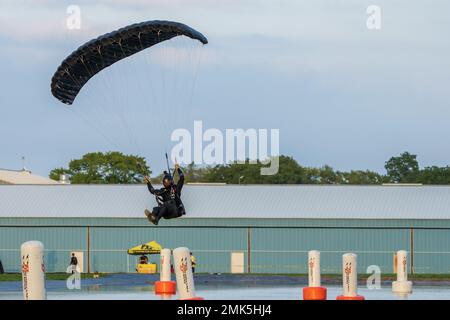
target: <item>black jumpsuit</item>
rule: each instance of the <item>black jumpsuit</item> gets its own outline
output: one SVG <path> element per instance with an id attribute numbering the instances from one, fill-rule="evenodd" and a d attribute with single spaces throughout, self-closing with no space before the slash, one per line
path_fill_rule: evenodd
<path id="1" fill-rule="evenodd" d="M 185 210 L 183 204 L 181 200 L 181 192 L 184 182 L 184 175 L 181 169 L 178 168 L 179 179 L 176 185 L 172 184 L 167 188 L 155 189 L 149 181 L 147 184 L 148 190 L 154 195 L 158 197 L 162 198 L 163 202 L 160 206 L 154 207 L 152 213 L 158 221 L 162 218 L 168 219 L 177 218 L 185 214 Z"/>

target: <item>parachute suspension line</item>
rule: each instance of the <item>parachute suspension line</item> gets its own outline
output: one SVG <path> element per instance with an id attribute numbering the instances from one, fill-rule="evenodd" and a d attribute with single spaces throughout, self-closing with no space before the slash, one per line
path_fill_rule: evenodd
<path id="1" fill-rule="evenodd" d="M 118 146 L 116 143 L 101 131 L 98 126 L 97 126 L 91 121 L 86 117 L 85 117 L 80 113 L 74 110 L 76 109 L 68 106 L 68 109 L 86 124 L 92 128 L 92 129 L 98 133 L 107 141 L 113 145 Z M 69 70 L 70 69 L 65 69 L 66 74 L 70 77 L 75 84 L 79 85 L 79 83 L 77 79 L 73 76 Z"/>
<path id="2" fill-rule="evenodd" d="M 117 119 L 119 124 L 122 122 L 118 114 L 114 112 L 108 112 L 106 107 L 110 107 L 117 103 L 109 93 L 109 92 L 113 92 L 112 86 L 110 82 L 108 77 L 104 77 L 104 81 L 98 81 L 98 84 L 105 90 L 98 90 L 99 95 L 101 96 L 100 100 L 95 107 L 91 108 L 90 111 L 98 115 L 94 117 L 97 119 L 105 119 L 106 115 L 112 116 Z M 96 126 L 101 126 L 100 123 L 104 124 L 103 128 L 104 132 L 108 132 L 108 124 L 104 121 L 98 121 Z M 118 143 L 113 143 L 117 151 L 121 151 Z M 105 63 L 103 57 L 98 50 L 103 66 Z M 128 135 L 128 140 L 131 145 L 132 139 Z M 87 90 L 88 94 L 92 93 L 88 90 Z M 90 70 L 85 66 L 88 72 Z"/>
<path id="3" fill-rule="evenodd" d="M 161 91 L 162 100 L 161 102 L 162 106 L 161 106 L 163 110 L 166 110 L 166 112 L 171 111 L 168 108 L 167 104 L 166 91 L 165 86 L 166 88 L 166 74 L 165 70 L 166 68 L 166 64 L 167 50 L 166 43 L 162 44 L 162 56 L 161 58 L 162 60 L 161 75 L 162 82 L 161 83 L 162 86 Z M 161 30 L 158 30 L 158 42 L 161 43 L 161 37 L 160 39 Z M 167 129 L 169 124 L 167 118 L 165 122 L 165 126 Z"/>
<path id="4" fill-rule="evenodd" d="M 167 57 L 170 63 L 172 74 L 171 83 L 173 83 L 173 90 L 174 92 L 172 102 L 176 104 L 172 109 L 168 111 L 171 128 L 189 128 L 191 124 L 191 120 L 197 120 L 193 118 L 194 112 L 192 105 L 192 96 L 194 89 L 196 74 L 198 67 L 194 58 L 198 56 L 198 51 L 199 47 L 197 42 L 192 42 L 190 38 L 180 35 L 172 42 L 173 46 Z"/>
<path id="5" fill-rule="evenodd" d="M 177 86 L 176 88 L 178 97 L 177 101 L 182 105 L 183 113 L 182 117 L 176 117 L 177 121 L 177 126 L 184 128 L 190 128 L 191 124 L 189 123 L 191 119 L 191 112 L 193 111 L 188 108 L 185 97 L 189 87 L 188 84 L 192 79 L 190 71 L 191 66 L 189 56 L 190 50 L 196 45 L 192 43 L 189 44 L 185 41 L 189 38 L 181 36 L 177 42 L 178 46 L 175 52 L 177 53 L 176 58 L 176 72 L 178 77 L 177 82 Z"/>
<path id="6" fill-rule="evenodd" d="M 197 56 L 194 58 L 195 62 L 193 73 L 194 73 L 193 78 L 192 85 L 191 83 L 191 88 L 188 99 L 188 107 L 191 109 L 193 105 L 193 98 L 196 85 L 198 76 L 198 71 L 200 63 L 203 57 L 203 50 L 199 50 L 200 52 L 194 56 Z"/>
<path id="7" fill-rule="evenodd" d="M 171 110 L 172 109 L 167 107 L 167 100 L 165 87 L 166 81 L 166 74 L 164 69 L 166 64 L 165 60 L 167 43 L 163 42 L 159 42 L 155 47 L 155 50 L 145 52 L 144 57 L 146 64 L 152 69 L 145 73 L 147 91 L 151 96 L 150 100 L 153 107 L 148 109 L 148 115 L 150 123 L 152 123 L 152 132 L 156 133 L 151 137 L 154 139 L 158 139 L 158 141 L 163 141 L 163 146 L 167 147 L 168 134 L 171 120 L 169 115 Z M 158 41 L 162 41 L 160 37 L 161 32 L 159 30 L 155 35 L 158 39 Z M 157 154 L 164 150 L 158 149 Z"/>
<path id="8" fill-rule="evenodd" d="M 147 99 L 144 103 L 144 112 L 148 110 L 152 110 L 151 105 L 157 106 L 156 96 L 152 80 L 150 76 L 150 69 L 149 72 L 144 72 L 145 76 L 147 80 L 146 82 L 148 85 L 148 90 L 150 94 L 150 98 L 148 102 Z M 141 32 L 138 35 L 139 42 L 141 49 L 144 62 L 147 66 L 151 67 L 151 62 L 149 58 L 149 53 L 143 50 L 145 49 L 142 43 L 141 36 Z M 148 111 L 153 116 L 151 117 L 146 114 L 144 114 L 144 119 L 143 123 L 154 121 L 156 117 L 154 112 Z M 138 76 L 140 89 L 139 92 L 143 95 L 147 88 L 140 80 Z M 134 74 L 137 74 L 136 70 Z"/>
<path id="9" fill-rule="evenodd" d="M 130 106 L 129 89 L 129 85 L 130 81 L 128 72 L 126 70 L 121 74 L 125 76 L 119 76 L 123 84 L 123 88 L 125 88 L 124 92 L 123 99 L 121 106 L 121 112 L 120 114 L 123 124 L 124 122 L 127 134 L 133 142 L 137 151 L 141 154 L 141 150 L 140 145 L 138 141 L 137 136 L 133 128 L 129 124 L 127 120 L 125 114 L 125 110 L 127 114 L 131 115 L 132 113 Z M 119 44 L 123 57 L 127 57 L 127 56 L 122 45 L 122 39 L 120 39 Z M 119 71 L 122 71 L 122 68 L 119 68 Z"/>
<path id="10" fill-rule="evenodd" d="M 158 98 L 162 99 L 158 102 L 157 109 L 164 109 L 164 117 L 161 122 L 164 125 L 161 131 L 166 151 L 170 142 L 171 132 L 174 129 L 189 126 L 186 120 L 191 120 L 193 113 L 192 100 L 195 84 L 192 79 L 196 80 L 199 61 L 198 49 L 200 48 L 197 42 L 193 42 L 188 37 L 178 34 L 173 40 L 165 42 L 158 46 L 159 62 L 159 68 L 157 68 L 161 76 L 159 83 L 162 88 Z M 166 90 L 167 83 L 170 83 L 171 91 Z"/>
<path id="11" fill-rule="evenodd" d="M 140 31 L 138 34 L 138 38 L 140 46 L 141 56 L 144 58 L 140 60 L 142 60 L 147 64 L 146 65 L 150 66 L 150 62 L 148 61 L 146 52 L 143 50 L 145 49 L 142 43 L 141 36 L 142 33 Z M 146 89 L 141 80 L 140 77 L 136 77 L 138 78 L 139 89 L 139 93 L 143 95 Z M 134 64 L 133 67 L 133 72 L 134 74 L 138 74 L 138 69 L 137 71 Z M 148 102 L 149 101 L 145 100 L 144 104 L 144 108 Z M 148 77 L 149 71 L 148 73 L 147 71 L 143 73 Z M 152 88 L 151 84 L 149 87 Z M 146 121 L 145 120 L 144 118 L 144 124 Z"/>
<path id="12" fill-rule="evenodd" d="M 156 107 L 164 110 L 164 114 L 161 119 L 162 127 L 161 131 L 162 139 L 165 143 L 164 144 L 166 150 L 168 143 L 168 141 L 171 129 L 171 122 L 174 120 L 171 117 L 173 111 L 173 107 L 168 100 L 169 100 L 167 94 L 168 89 L 166 89 L 167 83 L 168 72 L 167 72 L 169 60 L 168 58 L 169 52 L 168 45 L 169 47 L 168 41 L 162 43 L 161 34 L 161 30 L 158 30 L 157 34 L 158 38 L 158 43 L 162 45 L 158 46 L 161 49 L 160 53 L 159 70 L 161 81 L 161 86 L 159 95 L 160 97 L 160 106 Z"/>
<path id="13" fill-rule="evenodd" d="M 188 73 L 183 73 L 183 68 L 189 67 L 189 61 L 186 54 L 185 37 L 178 33 L 173 43 L 172 55 L 173 65 L 171 70 L 173 79 L 172 80 L 174 84 L 174 93 L 175 91 L 173 102 L 175 104 L 171 113 L 172 125 L 172 129 L 181 128 L 179 127 L 185 126 L 185 120 L 188 119 L 189 110 L 186 107 L 183 99 L 183 94 L 187 87 L 184 84 L 184 80 L 188 77 Z"/>
<path id="14" fill-rule="evenodd" d="M 168 86 L 168 89 L 162 89 L 165 95 L 166 103 L 168 107 L 167 114 L 167 123 L 168 121 L 167 130 L 166 145 L 170 145 L 170 138 L 171 132 L 175 129 L 177 117 L 180 115 L 180 107 L 178 99 L 177 101 L 178 96 L 177 83 L 177 66 L 179 62 L 177 54 L 178 50 L 176 46 L 177 38 L 176 35 L 172 40 L 166 41 L 165 50 L 166 51 L 165 58 L 165 62 L 163 66 L 165 75 L 165 81 L 164 85 Z M 170 88 L 171 94 L 168 94 Z"/>
<path id="15" fill-rule="evenodd" d="M 99 81 L 99 84 L 106 88 L 105 92 L 109 92 L 111 89 L 111 88 L 108 77 L 106 77 L 104 81 Z M 112 98 L 109 94 L 105 94 L 103 90 L 100 90 L 100 93 L 103 97 L 102 102 L 106 103 L 106 99 L 110 103 L 114 102 Z M 98 50 L 99 55 L 102 63 L 102 67 L 104 67 L 107 65 L 106 64 L 101 53 L 100 47 L 99 45 Z M 100 103 L 99 106 L 101 109 L 102 115 L 107 114 L 107 110 L 104 108 L 103 107 L 103 103 Z"/>
<path id="16" fill-rule="evenodd" d="M 99 103 L 96 104 L 96 107 L 89 109 L 94 113 L 98 113 L 98 111 L 100 112 L 100 113 L 97 118 L 97 119 L 101 119 L 105 117 L 106 114 L 115 115 L 114 113 L 108 113 L 106 108 L 105 108 L 104 104 L 109 103 L 109 104 L 113 103 L 113 100 L 111 96 L 104 92 L 109 92 L 108 88 L 109 80 L 106 76 L 105 82 L 101 81 L 97 82 L 106 90 L 99 90 L 99 92 L 102 97 L 99 102 Z M 101 53 L 100 46 L 97 47 L 97 52 L 99 53 L 100 59 L 102 63 L 102 67 L 106 65 L 104 62 L 103 57 Z M 90 90 L 87 90 L 89 95 L 90 94 Z M 100 110 L 95 109 L 97 106 Z M 104 121 L 100 121 L 98 122 L 102 122 Z M 107 130 L 104 131 L 107 132 Z"/>
<path id="17" fill-rule="evenodd" d="M 152 82 L 149 76 L 150 70 L 143 70 L 148 84 L 149 90 L 147 90 L 146 86 L 142 83 L 140 75 L 136 77 L 139 85 L 139 89 L 138 91 L 142 101 L 141 104 L 143 108 L 142 109 L 138 119 L 144 124 L 151 123 L 156 117 L 154 111 L 151 117 L 149 115 L 153 109 L 151 108 L 152 102 L 149 100 L 154 99 L 153 88 Z M 150 62 L 147 57 L 148 55 L 142 43 L 141 37 L 142 33 L 140 31 L 137 36 L 139 41 L 140 49 L 140 60 L 138 60 L 141 64 L 144 63 L 146 68 L 150 67 Z M 130 64 L 133 70 L 133 74 L 135 75 L 139 74 L 135 64 Z M 150 91 L 150 99 L 143 95 L 149 92 Z M 140 69 L 142 71 L 142 65 Z"/>
<path id="18" fill-rule="evenodd" d="M 79 118 L 87 124 L 95 131 L 100 135 L 108 142 L 112 145 L 118 150 L 119 150 L 119 145 L 112 139 L 105 134 L 100 130 L 99 129 L 97 125 L 96 125 L 86 117 L 83 116 L 82 113 L 75 111 L 75 108 L 69 107 L 69 110 Z"/>
<path id="19" fill-rule="evenodd" d="M 139 71 L 136 67 L 136 63 L 143 59 L 137 59 L 145 52 L 141 52 L 145 49 L 142 43 L 141 36 L 141 31 L 137 35 L 139 42 L 140 48 L 140 52 L 136 58 L 129 65 L 131 67 L 124 72 L 125 76 L 121 78 L 126 80 L 127 90 L 126 100 L 124 104 L 128 114 L 133 116 L 133 112 L 130 110 L 130 101 L 129 86 L 127 86 L 131 83 L 130 74 L 135 76 L 133 78 L 137 82 L 139 89 L 137 90 L 140 98 L 138 108 L 133 108 L 133 110 L 137 110 L 137 118 L 132 119 L 132 125 L 128 127 L 130 130 L 133 137 L 135 138 L 137 147 L 140 154 L 143 155 L 141 145 L 139 142 L 138 135 L 134 129 L 133 122 L 136 126 L 137 121 L 138 123 L 143 125 L 146 124 L 146 117 L 141 115 L 151 106 L 147 106 L 147 101 L 143 95 L 144 91 L 144 87 L 142 84 L 141 78 L 139 75 Z M 123 56 L 125 56 L 125 53 L 122 44 L 120 45 Z M 133 104 L 138 104 L 138 101 L 133 101 Z M 140 107 L 143 107 L 143 110 L 140 110 Z M 125 48 L 129 51 L 130 51 L 128 47 Z M 125 118 L 124 121 L 128 121 Z M 137 47 L 134 48 L 136 51 Z M 143 72 L 146 74 L 148 72 Z"/>
<path id="20" fill-rule="evenodd" d="M 155 90 L 153 84 L 153 82 L 150 75 L 150 72 L 144 72 L 146 80 L 147 85 L 142 85 L 141 83 L 141 89 L 140 91 L 143 95 L 147 88 L 150 95 L 150 98 L 148 102 L 150 104 L 148 108 L 144 108 L 145 112 L 149 109 L 148 113 L 150 114 L 145 113 L 144 121 L 142 122 L 146 123 L 150 123 L 156 119 L 156 112 L 151 107 L 152 105 L 156 107 L 158 107 Z M 149 58 L 150 53 L 147 51 L 143 51 L 142 53 L 144 62 L 147 66 L 151 66 L 150 56 Z M 144 47 L 143 46 L 140 38 L 139 38 L 141 46 L 142 49 Z"/>
<path id="21" fill-rule="evenodd" d="M 99 114 L 94 118 L 100 119 L 104 119 L 105 115 L 107 114 L 116 118 L 119 124 L 121 123 L 124 128 L 124 130 L 130 145 L 133 145 L 134 141 L 129 134 L 126 123 L 124 123 L 119 114 L 114 112 L 108 112 L 106 107 L 107 107 L 109 103 L 109 107 L 116 105 L 117 103 L 109 93 L 110 92 L 114 92 L 114 88 L 112 86 L 108 77 L 104 77 L 104 81 L 98 81 L 99 85 L 105 89 L 103 90 L 98 90 L 98 92 L 101 97 L 100 102 L 96 104 L 97 108 L 95 107 L 90 109 L 91 112 Z M 102 127 L 101 123 L 104 124 L 102 131 L 106 132 L 110 129 L 105 121 L 98 121 L 94 127 L 100 127 Z M 92 77 L 92 72 L 89 68 L 85 63 L 83 58 L 81 57 L 80 61 L 81 61 L 87 72 L 90 77 Z M 106 65 L 100 50 L 98 50 L 99 55 L 103 66 Z M 121 149 L 117 143 L 118 142 L 113 142 L 113 146 L 118 150 L 116 151 L 121 151 Z M 107 137 L 109 134 L 102 133 L 102 137 Z M 110 138 L 106 140 L 110 142 L 115 140 Z M 89 96 L 91 91 L 87 90 Z M 99 131 L 99 128 L 95 131 Z"/>
<path id="22" fill-rule="evenodd" d="M 180 50 L 177 51 L 179 55 L 177 60 L 179 61 L 177 73 L 179 77 L 178 84 L 179 98 L 180 104 L 183 100 L 183 108 L 186 112 L 183 118 L 187 120 L 190 119 L 190 115 L 192 111 L 187 106 L 185 101 L 186 91 L 187 93 L 189 88 L 188 83 L 192 80 L 192 76 L 190 70 L 191 66 L 190 55 L 195 48 L 197 43 L 187 42 L 188 37 L 180 36 Z M 184 123 L 179 123 L 179 125 L 187 125 Z"/>
<path id="23" fill-rule="evenodd" d="M 116 100 L 113 102 L 117 109 L 116 115 L 119 121 L 123 127 L 124 132 L 128 139 L 130 145 L 134 145 L 134 139 L 132 138 L 128 124 L 124 116 L 124 110 L 126 102 L 123 97 L 128 93 L 128 89 L 123 81 L 124 77 L 123 75 L 118 75 L 121 82 L 121 89 L 119 94 L 116 94 Z M 123 51 L 122 45 L 121 43 L 122 39 L 119 39 L 117 42 L 121 49 L 123 58 L 127 57 Z M 118 65 L 110 71 L 120 72 L 122 66 Z M 110 92 L 114 92 L 114 87 L 112 87 Z"/>
<path id="24" fill-rule="evenodd" d="M 104 90 L 99 90 L 100 95 L 103 97 L 98 105 L 99 110 L 92 108 L 94 113 L 96 112 L 100 112 L 99 119 L 103 118 L 107 115 L 112 116 L 116 119 L 118 124 L 123 127 L 122 130 L 119 128 L 117 128 L 116 132 L 121 132 L 125 131 L 125 136 L 128 141 L 128 145 L 131 146 L 136 145 L 136 141 L 130 136 L 130 131 L 127 123 L 125 119 L 124 121 L 123 115 L 118 112 L 108 112 L 110 109 L 121 105 L 120 96 L 127 90 L 121 90 L 120 94 L 116 94 L 116 99 L 109 93 L 113 92 L 117 92 L 117 90 L 111 82 L 108 76 L 104 77 L 103 81 L 98 81 L 98 84 L 103 87 Z M 99 54 L 103 69 L 107 65 L 102 54 L 99 46 L 97 51 Z M 106 125 L 105 128 L 111 130 L 111 126 Z M 122 151 L 119 147 L 117 151 Z M 106 133 L 109 131 L 105 129 Z M 135 151 L 137 149 L 134 147 Z"/>
<path id="25" fill-rule="evenodd" d="M 90 74 L 92 74 L 91 69 L 90 71 L 88 67 L 85 63 L 83 57 L 80 57 L 79 61 L 82 63 L 90 78 L 91 77 L 94 76 Z M 100 94 L 103 95 L 103 93 L 100 89 Z M 102 104 L 99 104 L 100 107 L 102 107 Z M 107 96 L 103 97 L 105 98 Z M 105 99 L 101 99 L 104 100 L 105 100 Z M 88 93 L 89 95 L 89 92 Z"/>

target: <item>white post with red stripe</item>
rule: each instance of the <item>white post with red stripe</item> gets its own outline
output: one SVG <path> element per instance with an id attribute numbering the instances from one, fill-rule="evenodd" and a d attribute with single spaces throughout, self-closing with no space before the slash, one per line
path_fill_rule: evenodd
<path id="1" fill-rule="evenodd" d="M 29 241 L 22 244 L 21 248 L 22 266 L 22 273 L 23 295 L 25 300 L 46 300 L 45 276 L 44 255 L 44 245 L 38 241 Z"/>
<path id="2" fill-rule="evenodd" d="M 163 282 L 171 281 L 171 266 L 170 268 L 171 262 L 170 264 L 171 256 L 171 250 L 166 248 L 167 249 L 162 249 L 160 253 L 160 281 L 165 281 Z"/>
<path id="3" fill-rule="evenodd" d="M 357 294 L 357 255 L 353 253 L 347 253 L 343 255 L 343 272 L 342 270 L 343 276 L 343 294 L 337 297 L 337 300 L 364 300 L 364 297 Z"/>
<path id="4" fill-rule="evenodd" d="M 155 293 L 162 296 L 163 298 L 167 298 L 176 293 L 176 285 L 175 281 L 171 281 L 171 249 L 162 249 L 160 253 L 160 281 L 155 281 Z"/>
<path id="5" fill-rule="evenodd" d="M 185 247 L 180 247 L 173 250 L 173 255 L 177 286 L 180 301 L 181 300 L 204 300 L 200 297 L 196 297 L 195 292 L 194 282 L 191 262 L 190 253 L 189 249 Z"/>
<path id="6" fill-rule="evenodd" d="M 308 287 L 303 288 L 303 300 L 326 300 L 327 294 L 327 289 L 321 286 L 320 256 L 320 252 L 316 250 L 312 250 L 308 252 Z"/>
<path id="7" fill-rule="evenodd" d="M 392 282 L 392 289 L 393 293 L 403 295 L 412 293 L 412 282 L 408 280 L 408 266 L 407 251 L 403 250 L 399 250 L 401 251 L 397 251 L 397 281 Z"/>

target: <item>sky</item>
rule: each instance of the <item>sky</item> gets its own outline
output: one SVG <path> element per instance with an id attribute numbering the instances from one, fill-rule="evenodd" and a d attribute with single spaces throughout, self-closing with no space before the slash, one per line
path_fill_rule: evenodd
<path id="1" fill-rule="evenodd" d="M 35 173 L 46 176 L 52 168 L 67 166 L 68 162 L 88 152 L 116 150 L 145 156 L 154 173 L 164 168 L 164 150 L 170 149 L 169 129 L 181 127 L 192 129 L 194 120 L 202 120 L 205 128 L 280 129 L 280 153 L 292 156 L 303 166 L 329 165 L 338 170 L 367 169 L 384 173 L 384 162 L 406 150 L 417 155 L 421 166 L 450 165 L 450 37 L 449 2 L 445 0 L 423 1 L 399 0 L 395 1 L 335 0 L 302 1 L 298 0 L 227 0 L 111 0 L 107 1 L 15 0 L 0 0 L 0 168 L 21 169 L 24 155 L 26 167 Z M 93 38 L 129 24 L 147 20 L 170 20 L 184 23 L 203 33 L 210 42 L 204 46 L 194 46 L 195 72 L 180 71 L 169 63 L 191 66 L 178 46 L 175 55 L 180 61 L 171 56 L 170 45 L 119 64 L 93 78 L 70 109 L 51 96 L 50 81 L 61 61 L 79 46 Z M 68 5 L 78 5 L 81 11 L 81 29 L 69 30 L 66 25 Z M 366 24 L 370 4 L 381 8 L 381 30 L 369 30 Z M 168 88 L 162 88 L 158 76 L 165 72 L 180 72 L 180 81 Z M 127 118 L 124 122 L 109 101 L 121 103 Z M 174 90 L 184 91 L 175 98 Z"/>

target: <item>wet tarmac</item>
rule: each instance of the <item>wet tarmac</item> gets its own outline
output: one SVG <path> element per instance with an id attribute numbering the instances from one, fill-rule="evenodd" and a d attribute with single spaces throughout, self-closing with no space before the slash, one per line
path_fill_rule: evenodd
<path id="1" fill-rule="evenodd" d="M 306 284 L 306 278 L 289 276 L 227 275 L 205 275 L 195 275 L 196 294 L 206 299 L 227 300 L 300 300 L 302 296 L 302 289 Z M 154 294 L 153 282 L 159 279 L 156 275 L 120 274 L 116 274 L 94 279 L 81 279 L 80 289 L 68 289 L 66 281 L 58 280 L 46 280 L 47 294 L 49 300 L 146 300 L 177 299 L 177 295 L 170 297 L 162 297 Z M 441 300 L 450 300 L 450 287 L 447 282 L 437 285 L 439 283 L 419 282 L 414 285 L 412 294 L 405 296 L 400 296 L 392 294 L 390 281 L 383 281 L 379 289 L 369 289 L 364 281 L 360 281 L 358 294 L 363 295 L 368 300 L 396 300 L 400 299 Z M 22 300 L 22 295 L 21 281 L 13 282 L 0 282 L 0 300 Z M 328 299 L 333 300 L 342 293 L 342 289 L 339 285 L 339 279 L 323 281 L 328 290 Z"/>

